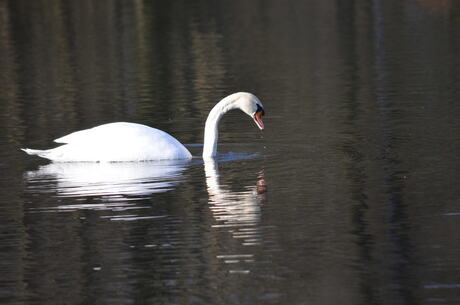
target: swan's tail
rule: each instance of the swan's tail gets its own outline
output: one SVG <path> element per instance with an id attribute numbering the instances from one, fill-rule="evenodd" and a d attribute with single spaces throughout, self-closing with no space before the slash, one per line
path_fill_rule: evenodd
<path id="1" fill-rule="evenodd" d="M 50 150 L 41 150 L 31 149 L 23 148 L 25 149 L 21 149 L 21 150 L 30 155 L 36 155 L 40 157 L 49 159 Z"/>

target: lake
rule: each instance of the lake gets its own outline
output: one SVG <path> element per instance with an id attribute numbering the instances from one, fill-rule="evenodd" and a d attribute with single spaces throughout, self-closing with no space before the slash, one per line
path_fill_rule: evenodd
<path id="1" fill-rule="evenodd" d="M 6 304 L 432 304 L 460 304 L 460 3 L 452 0 L 292 1 L 89 1 L 52 0 L 48 1 L 0 0 L 0 304 Z M 115 121 L 136 122 L 164 130 L 186 145 L 195 157 L 189 162 L 54 163 L 22 153 L 20 147 L 43 149 L 58 146 L 52 141 L 68 133 Z M 225 115 L 221 123 L 217 159 L 205 163 L 201 157 L 204 123 L 211 108 L 222 98 L 238 90 L 254 93 L 265 105 L 265 131 L 260 131 L 249 117 L 236 110 Z"/>

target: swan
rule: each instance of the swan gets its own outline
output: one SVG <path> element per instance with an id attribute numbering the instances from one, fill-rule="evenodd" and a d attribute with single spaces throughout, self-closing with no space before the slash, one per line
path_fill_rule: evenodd
<path id="1" fill-rule="evenodd" d="M 24 148 L 23 151 L 30 155 L 36 155 L 57 162 L 112 162 L 189 159 L 193 156 L 180 142 L 166 132 L 142 124 L 123 122 L 116 122 L 100 125 L 92 128 L 74 132 L 54 140 L 55 142 L 65 144 L 55 148 L 44 150 L 40 150 Z M 221 117 L 227 112 L 234 109 L 240 109 L 252 118 L 261 131 L 265 128 L 262 119 L 264 112 L 263 105 L 255 95 L 245 92 L 238 92 L 225 97 L 214 106 L 207 117 L 204 134 L 203 159 L 211 159 L 217 155 L 218 127 Z"/>

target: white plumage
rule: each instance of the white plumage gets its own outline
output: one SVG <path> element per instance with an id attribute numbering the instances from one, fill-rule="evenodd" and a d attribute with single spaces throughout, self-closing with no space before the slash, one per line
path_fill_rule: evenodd
<path id="1" fill-rule="evenodd" d="M 123 122 L 118 122 L 101 125 L 90 129 L 77 131 L 53 141 L 65 144 L 58 147 L 46 150 L 21 149 L 31 155 L 35 155 L 58 162 L 114 162 L 160 160 L 191 159 L 192 155 L 180 142 L 170 135 L 160 130 L 140 124 Z M 217 154 L 218 125 L 223 114 L 233 109 L 239 109 L 251 116 L 258 127 L 263 130 L 262 116 L 264 112 L 263 107 L 257 97 L 249 93 L 240 92 L 228 96 L 215 105 L 208 116 L 205 127 L 203 158 L 212 158 Z"/>
<path id="2" fill-rule="evenodd" d="M 182 144 L 169 134 L 160 130 L 140 124 L 123 122 L 118 122 L 101 125 L 93 128 L 75 132 L 55 140 L 55 142 L 66 144 L 56 148 L 45 150 L 41 150 L 23 149 L 26 153 L 35 155 L 55 161 L 60 162 L 75 162 L 82 161 L 97 162 L 157 160 L 186 159 L 192 158 L 191 154 Z"/>

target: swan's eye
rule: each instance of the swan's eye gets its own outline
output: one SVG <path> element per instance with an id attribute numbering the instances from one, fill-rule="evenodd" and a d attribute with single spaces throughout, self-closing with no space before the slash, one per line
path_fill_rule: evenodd
<path id="1" fill-rule="evenodd" d="M 257 107 L 256 113 L 261 112 L 262 117 L 265 113 L 263 108 L 258 104 L 257 105 L 256 103 Z"/>

